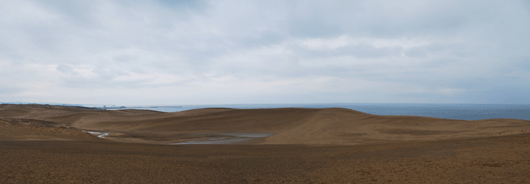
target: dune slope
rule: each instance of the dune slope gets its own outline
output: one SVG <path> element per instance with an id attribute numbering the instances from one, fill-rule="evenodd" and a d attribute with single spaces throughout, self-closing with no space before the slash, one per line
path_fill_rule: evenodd
<path id="1" fill-rule="evenodd" d="M 170 143 L 201 139 L 208 136 L 213 137 L 228 133 L 269 133 L 273 135 L 251 143 L 266 144 L 304 144 L 327 145 L 331 144 L 348 145 L 395 141 L 417 141 L 451 139 L 475 137 L 488 137 L 492 136 L 530 133 L 530 121 L 507 119 L 495 119 L 468 121 L 409 116 L 382 116 L 372 115 L 348 109 L 337 108 L 317 109 L 293 108 L 267 109 L 231 109 L 221 108 L 201 109 L 170 113 L 142 110 L 104 110 L 42 105 L 0 105 L 0 120 L 8 121 L 19 120 L 26 120 L 52 122 L 59 126 L 72 129 L 105 132 L 109 133 L 107 139 L 137 142 L 162 143 Z"/>

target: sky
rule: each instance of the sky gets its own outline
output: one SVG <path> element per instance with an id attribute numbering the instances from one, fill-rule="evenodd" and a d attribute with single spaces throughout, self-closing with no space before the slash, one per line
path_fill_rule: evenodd
<path id="1" fill-rule="evenodd" d="M 143 1 L 101 0 L 2 0 L 0 7 L 0 102 L 138 105 L 260 104 L 313 103 L 459 103 L 530 104 L 530 2 L 522 0 L 500 1 L 476 0 L 420 0 L 322 1 L 300 0 L 236 1 L 214 0 L 210 1 L 174 0 Z"/>

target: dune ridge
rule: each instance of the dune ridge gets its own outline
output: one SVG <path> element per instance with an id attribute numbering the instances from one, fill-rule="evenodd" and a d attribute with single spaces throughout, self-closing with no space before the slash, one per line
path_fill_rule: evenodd
<path id="1" fill-rule="evenodd" d="M 273 135 L 251 142 L 251 144 L 298 144 L 321 145 L 350 145 L 397 141 L 422 141 L 495 136 L 530 133 L 530 121 L 511 119 L 493 119 L 466 121 L 413 116 L 379 116 L 341 108 L 312 109 L 308 108 L 250 109 L 211 108 L 169 113 L 145 110 L 107 110 L 45 105 L 10 105 L 2 104 L 0 108 L 0 121 L 4 122 L 2 126 L 15 126 L 16 123 L 4 123 L 8 122 L 33 122 L 42 124 L 49 128 L 61 129 L 65 131 L 85 131 L 108 132 L 109 136 L 104 139 L 128 142 L 159 143 L 179 143 L 192 140 L 204 139 L 204 133 L 269 133 Z M 19 123 L 16 127 L 23 127 L 24 123 Z M 78 135 L 90 135 L 84 132 Z M 32 139 L 39 139 L 34 134 Z M 5 132 L 3 137 L 9 136 Z M 11 139 L 18 136 L 11 135 Z M 75 140 L 75 135 L 70 137 Z"/>

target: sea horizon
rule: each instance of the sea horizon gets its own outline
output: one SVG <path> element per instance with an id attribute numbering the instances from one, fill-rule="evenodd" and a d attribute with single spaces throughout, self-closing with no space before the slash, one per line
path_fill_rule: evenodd
<path id="1" fill-rule="evenodd" d="M 481 104 L 459 103 L 318 103 L 298 104 L 294 103 L 278 104 L 224 104 L 202 105 L 134 105 L 126 106 L 118 105 L 88 104 L 73 104 L 51 103 L 20 103 L 1 103 L 4 104 L 34 104 L 47 105 L 78 106 L 90 108 L 96 108 L 112 110 L 129 109 L 133 109 L 150 110 L 164 112 L 177 112 L 196 109 L 209 108 L 256 109 L 283 108 L 344 108 L 376 115 L 403 116 L 420 116 L 438 118 L 468 120 L 493 119 L 517 119 L 530 121 L 530 104 Z"/>

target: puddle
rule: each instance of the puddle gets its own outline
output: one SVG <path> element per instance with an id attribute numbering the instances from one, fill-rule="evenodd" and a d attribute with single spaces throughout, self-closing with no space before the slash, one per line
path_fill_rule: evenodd
<path id="1" fill-rule="evenodd" d="M 259 133 L 237 132 L 221 132 L 217 133 L 213 132 L 205 133 L 180 133 L 172 135 L 173 134 L 138 134 L 110 132 L 101 132 L 82 130 L 82 131 L 90 134 L 95 135 L 100 138 L 125 139 L 132 138 L 158 142 L 158 143 L 175 145 L 196 144 L 228 144 L 241 143 L 247 141 L 251 141 L 255 139 L 268 137 L 276 134 L 272 133 Z"/>
<path id="2" fill-rule="evenodd" d="M 102 138 L 104 138 L 110 134 L 107 132 L 100 132 L 88 131 L 82 130 L 82 131 L 93 135 L 97 135 L 97 137 Z"/>
<path id="3" fill-rule="evenodd" d="M 197 144 L 230 144 L 239 143 L 252 140 L 254 139 L 268 137 L 276 134 L 272 133 L 193 133 L 193 135 L 214 135 L 217 137 L 211 137 L 206 140 L 195 140 L 183 142 L 175 143 L 171 143 L 174 145 Z"/>

